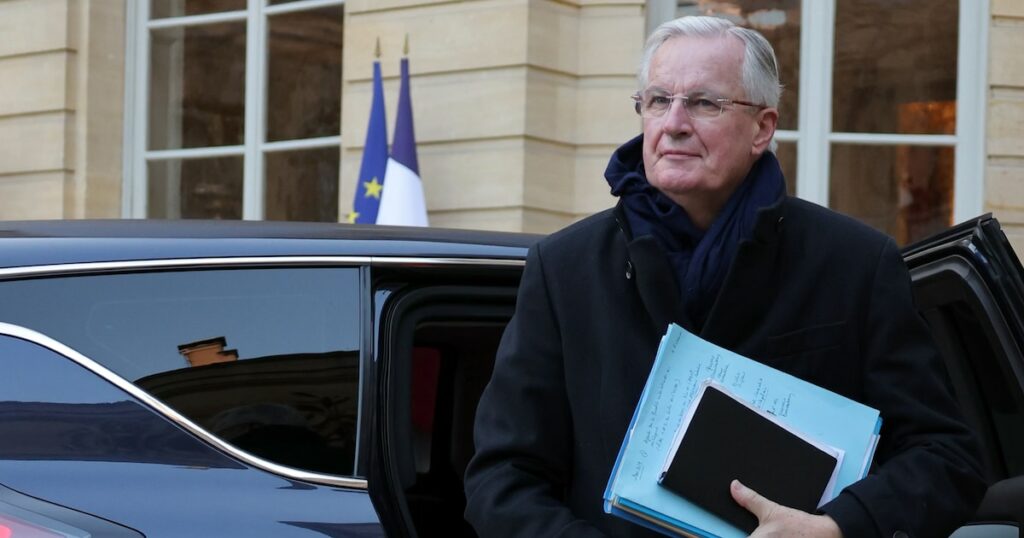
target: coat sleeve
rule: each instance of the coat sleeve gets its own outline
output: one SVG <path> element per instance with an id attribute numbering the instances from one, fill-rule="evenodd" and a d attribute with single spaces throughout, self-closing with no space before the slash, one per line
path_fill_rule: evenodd
<path id="1" fill-rule="evenodd" d="M 908 271 L 895 244 L 890 239 L 881 250 L 863 322 L 864 390 L 866 403 L 882 411 L 883 424 L 874 470 L 864 479 L 852 485 L 821 509 L 836 521 L 846 537 L 946 537 L 973 513 L 985 490 L 975 437 L 960 418 L 960 412 L 949 390 L 941 360 L 927 326 L 914 307 Z"/>
<path id="2" fill-rule="evenodd" d="M 552 306 L 539 245 L 530 249 L 519 291 L 515 314 L 508 325 L 498 348 L 493 375 L 480 400 L 474 428 L 475 454 L 468 466 L 465 479 L 467 499 L 466 518 L 481 536 L 536 536 L 600 537 L 601 533 L 584 521 L 576 518 L 563 501 L 572 470 L 572 422 L 566 390 L 560 331 Z"/>

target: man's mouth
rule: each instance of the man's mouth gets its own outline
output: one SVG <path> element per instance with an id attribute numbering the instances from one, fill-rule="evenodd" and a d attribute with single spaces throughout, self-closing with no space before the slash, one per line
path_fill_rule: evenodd
<path id="1" fill-rule="evenodd" d="M 675 158 L 699 157 L 699 154 L 692 152 L 680 150 L 665 150 L 660 153 L 664 157 L 677 157 Z"/>

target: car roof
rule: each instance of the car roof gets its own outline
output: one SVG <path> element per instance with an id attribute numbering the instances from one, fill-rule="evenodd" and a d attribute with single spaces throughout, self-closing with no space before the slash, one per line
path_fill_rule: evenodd
<path id="1" fill-rule="evenodd" d="M 322 223 L 254 221 L 150 220 L 120 220 L 0 221 L 0 267 L 6 268 L 23 266 L 132 260 L 151 260 L 208 257 L 298 256 L 353 256 L 522 259 L 529 248 L 541 235 L 486 231 Z"/>

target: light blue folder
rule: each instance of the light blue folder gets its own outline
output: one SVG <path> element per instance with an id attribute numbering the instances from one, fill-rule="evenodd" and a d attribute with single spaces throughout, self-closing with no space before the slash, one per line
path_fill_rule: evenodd
<path id="1" fill-rule="evenodd" d="M 733 394 L 774 415 L 808 437 L 845 451 L 836 481 L 835 494 L 865 476 L 877 445 L 881 419 L 877 410 L 712 344 L 672 323 L 662 340 L 650 374 L 621 447 L 604 495 L 604 511 L 666 534 L 713 538 L 744 538 L 746 533 L 660 485 L 658 479 L 678 428 L 702 382 L 711 379 L 726 386 Z"/>

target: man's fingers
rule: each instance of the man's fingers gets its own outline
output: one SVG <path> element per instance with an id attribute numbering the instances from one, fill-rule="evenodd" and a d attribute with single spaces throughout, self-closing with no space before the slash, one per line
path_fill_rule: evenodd
<path id="1" fill-rule="evenodd" d="M 752 513 L 762 522 L 775 510 L 777 504 L 765 498 L 753 490 L 745 486 L 737 480 L 733 480 L 730 485 L 730 492 L 734 500 L 740 505 Z"/>

